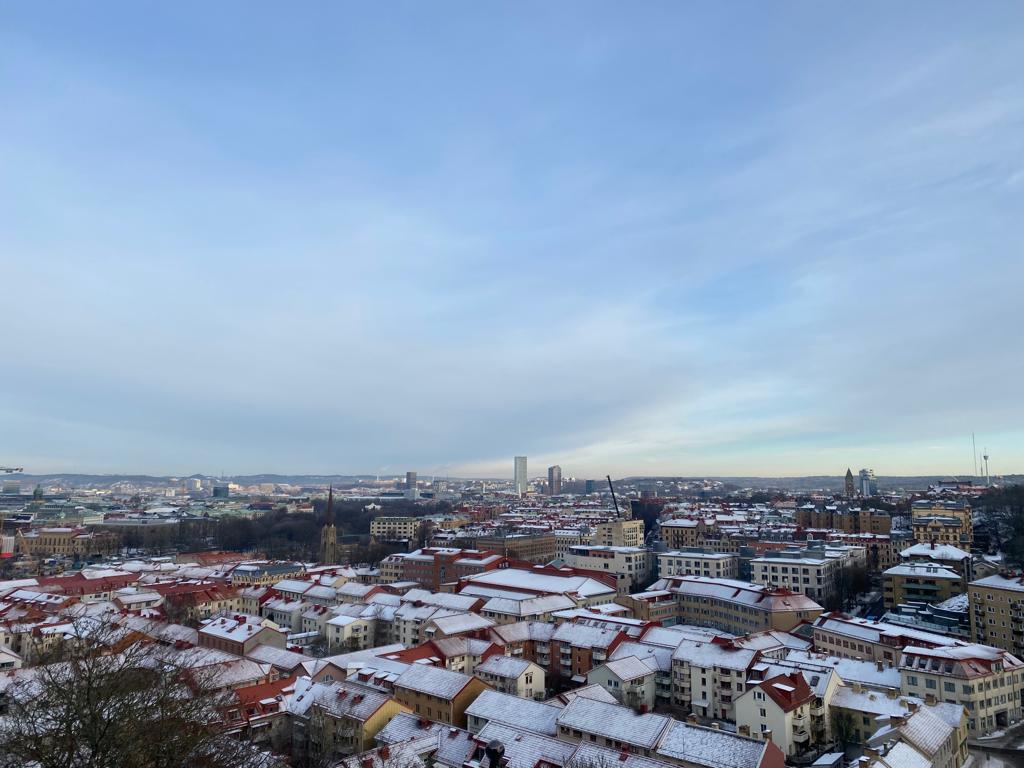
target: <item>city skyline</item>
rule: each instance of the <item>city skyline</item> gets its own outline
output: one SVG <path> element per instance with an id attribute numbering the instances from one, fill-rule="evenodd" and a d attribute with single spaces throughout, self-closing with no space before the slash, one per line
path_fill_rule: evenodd
<path id="1" fill-rule="evenodd" d="M 442 3 L 389 9 L 314 5 L 298 16 L 266 4 L 148 7 L 109 2 L 98 8 L 11 6 L 0 29 L 0 96 L 10 107 L 0 141 L 0 262 L 8 321 L 0 380 L 0 461 L 31 472 L 402 473 L 505 477 L 516 453 L 576 477 L 645 475 L 802 476 L 873 467 L 881 475 L 968 475 L 973 431 L 995 474 L 1024 471 L 1024 367 L 1017 290 L 1024 281 L 1024 91 L 1020 79 L 1024 8 L 1010 4 L 811 7 L 804 4 L 707 6 L 578 4 L 478 7 Z"/>

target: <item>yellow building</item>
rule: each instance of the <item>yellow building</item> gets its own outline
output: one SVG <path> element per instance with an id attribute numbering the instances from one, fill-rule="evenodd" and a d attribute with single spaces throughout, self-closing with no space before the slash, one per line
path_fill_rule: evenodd
<path id="1" fill-rule="evenodd" d="M 1024 659 L 1024 577 L 1005 574 L 997 574 L 971 582 L 968 590 L 971 637 L 974 642 L 999 647 Z"/>
<path id="2" fill-rule="evenodd" d="M 16 535 L 16 547 L 20 554 L 36 557 L 62 556 L 78 559 L 83 559 L 94 555 L 103 556 L 114 554 L 118 551 L 120 540 L 116 534 L 108 532 L 91 532 L 81 527 L 44 527 L 24 532 L 19 530 Z"/>
<path id="3" fill-rule="evenodd" d="M 960 574 L 949 568 L 934 563 L 910 562 L 886 570 L 883 574 L 883 591 L 885 608 L 890 609 L 909 601 L 919 601 L 934 605 L 962 593 L 962 583 Z"/>
<path id="4" fill-rule="evenodd" d="M 418 715 L 426 719 L 466 728 L 466 710 L 483 690 L 490 690 L 490 686 L 477 678 L 432 666 L 413 664 L 394 681 L 394 698 Z"/>
<path id="5" fill-rule="evenodd" d="M 642 519 L 618 519 L 597 524 L 594 528 L 591 541 L 582 543 L 588 543 L 605 546 L 626 547 L 639 547 L 644 545 L 644 523 Z"/>
<path id="6" fill-rule="evenodd" d="M 968 503 L 961 501 L 936 501 L 920 500 L 913 503 L 911 524 L 914 537 L 920 543 L 934 542 L 940 544 L 949 544 L 970 551 L 973 546 L 973 532 L 972 509 Z"/>

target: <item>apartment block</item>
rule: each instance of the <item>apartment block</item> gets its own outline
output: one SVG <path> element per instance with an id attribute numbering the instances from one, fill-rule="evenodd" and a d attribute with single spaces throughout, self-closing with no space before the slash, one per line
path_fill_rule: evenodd
<path id="1" fill-rule="evenodd" d="M 692 549 L 679 551 L 670 551 L 657 554 L 658 572 L 659 577 L 682 575 L 689 576 L 700 576 L 719 579 L 737 579 L 739 571 L 739 558 L 736 554 L 707 551 L 703 549 Z"/>
<path id="2" fill-rule="evenodd" d="M 626 594 L 645 585 L 651 578 L 653 571 L 653 556 L 650 550 L 640 547 L 586 545 L 570 546 L 564 559 L 566 565 L 575 568 L 606 572 L 616 577 L 617 590 L 618 594 Z"/>

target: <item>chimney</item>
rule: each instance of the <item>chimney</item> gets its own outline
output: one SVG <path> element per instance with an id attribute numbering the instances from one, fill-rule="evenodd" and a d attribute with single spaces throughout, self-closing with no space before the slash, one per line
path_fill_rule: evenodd
<path id="1" fill-rule="evenodd" d="M 896 699 L 899 693 L 896 689 L 886 689 L 887 698 L 892 699 Z"/>
<path id="2" fill-rule="evenodd" d="M 739 735 L 750 737 L 750 729 L 749 725 L 744 724 L 738 726 L 738 731 Z"/>
<path id="3" fill-rule="evenodd" d="M 881 672 L 884 671 L 884 663 L 880 660 L 876 662 L 876 667 L 877 671 Z"/>
<path id="4" fill-rule="evenodd" d="M 894 716 L 889 717 L 889 724 L 893 729 L 902 727 L 905 723 L 905 716 Z"/>
<path id="5" fill-rule="evenodd" d="M 880 755 L 877 749 L 869 747 L 864 747 L 864 756 L 870 759 L 878 759 Z"/>
<path id="6" fill-rule="evenodd" d="M 715 730 L 720 730 L 720 724 L 717 722 L 713 722 L 710 727 Z"/>
<path id="7" fill-rule="evenodd" d="M 762 731 L 762 737 L 764 741 L 770 741 L 772 738 L 772 729 L 767 729 Z"/>
<path id="8" fill-rule="evenodd" d="M 697 724 L 697 718 L 695 714 L 692 713 L 687 716 L 687 722 L 690 724 Z"/>
<path id="9" fill-rule="evenodd" d="M 936 704 L 937 700 L 934 694 L 927 693 L 925 697 L 925 704 L 930 706 Z"/>
<path id="10" fill-rule="evenodd" d="M 858 682 L 853 682 L 852 686 L 853 692 L 858 694 L 862 692 L 862 687 L 860 683 Z"/>
<path id="11" fill-rule="evenodd" d="M 918 703 L 914 701 L 907 701 L 907 707 L 909 712 L 912 713 L 916 712 L 918 708 Z"/>
<path id="12" fill-rule="evenodd" d="M 388 745 L 382 745 L 378 751 L 379 754 L 382 760 L 387 760 L 390 755 L 390 750 Z"/>

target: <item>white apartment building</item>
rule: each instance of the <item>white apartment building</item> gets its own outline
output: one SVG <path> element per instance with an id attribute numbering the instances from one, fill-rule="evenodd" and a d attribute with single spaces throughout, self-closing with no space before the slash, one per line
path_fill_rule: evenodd
<path id="1" fill-rule="evenodd" d="M 641 547 L 623 547 L 579 545 L 569 547 L 564 560 L 567 566 L 577 568 L 601 571 L 615 574 L 618 594 L 628 594 L 641 588 L 652 577 L 653 556 L 651 551 Z"/>
<path id="2" fill-rule="evenodd" d="M 804 594 L 825 605 L 836 592 L 844 563 L 844 558 L 823 556 L 818 557 L 812 556 L 763 556 L 750 560 L 752 582 L 788 589 L 796 593 Z"/>
<path id="3" fill-rule="evenodd" d="M 657 556 L 659 578 L 675 575 L 706 576 L 712 578 L 721 578 L 734 579 L 738 578 L 738 569 L 739 557 L 734 553 L 706 552 L 698 550 L 683 550 L 660 553 Z"/>

